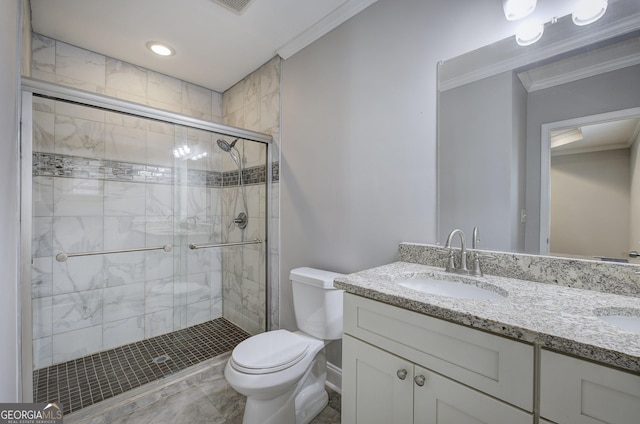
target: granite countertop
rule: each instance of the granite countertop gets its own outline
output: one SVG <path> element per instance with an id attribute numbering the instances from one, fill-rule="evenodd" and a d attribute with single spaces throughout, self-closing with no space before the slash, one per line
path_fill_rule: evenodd
<path id="1" fill-rule="evenodd" d="M 546 348 L 610 365 L 640 374 L 640 335 L 623 330 L 600 319 L 598 315 L 629 315 L 640 311 L 640 298 L 496 276 L 470 277 L 445 272 L 442 268 L 407 262 L 396 262 L 390 264 L 351 274 L 335 279 L 334 286 L 350 293 L 468 326 L 529 343 L 536 343 Z M 507 296 L 497 300 L 462 299 L 435 295 L 406 288 L 397 284 L 400 279 L 432 277 L 453 281 L 466 282 Z"/>

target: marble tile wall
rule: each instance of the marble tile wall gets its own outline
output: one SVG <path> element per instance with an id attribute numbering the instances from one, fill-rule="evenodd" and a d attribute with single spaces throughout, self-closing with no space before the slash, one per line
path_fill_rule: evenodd
<path id="1" fill-rule="evenodd" d="M 222 94 L 181 80 L 102 55 L 56 40 L 34 33 L 32 37 L 32 52 L 31 77 L 88 91 L 106 95 L 197 118 L 222 123 Z"/>
<path id="2" fill-rule="evenodd" d="M 148 120 L 122 116 L 106 111 L 34 97 L 33 225 L 32 303 L 33 307 L 34 367 L 39 368 L 109 348 L 155 336 L 220 317 L 222 313 L 221 253 L 214 249 L 190 251 L 188 243 L 214 243 L 221 239 L 221 202 L 224 174 L 220 171 L 222 155 L 208 155 L 201 161 L 173 161 L 173 140 L 189 145 L 192 151 L 211 151 L 216 135 Z M 174 252 L 153 251 L 73 257 L 62 263 L 55 260 L 55 254 L 159 246 L 171 244 Z"/>
<path id="3" fill-rule="evenodd" d="M 248 248 L 240 264 L 248 269 L 222 273 L 221 249 L 189 251 L 188 243 L 212 243 L 241 237 L 236 233 L 223 234 L 223 210 L 229 212 L 239 201 L 235 199 L 239 177 L 235 163 L 214 144 L 218 136 L 204 132 L 37 97 L 34 104 L 33 248 L 33 303 L 34 367 L 39 368 L 112 347 L 193 325 L 222 315 L 222 280 L 232 274 L 246 282 L 238 295 L 245 327 L 254 333 L 264 330 L 265 265 L 264 248 L 259 245 Z M 222 122 L 222 94 L 35 34 L 33 40 L 32 77 L 128 100 L 210 121 Z M 246 236 L 263 238 L 266 230 L 265 145 L 240 141 L 237 146 L 243 153 L 243 181 L 248 201 L 250 221 Z M 74 252 L 155 246 L 173 244 L 174 252 L 153 251 L 71 258 L 64 264 L 53 258 L 59 251 Z M 206 161 L 189 161 L 189 167 L 174 167 L 173 145 L 187 144 L 194 152 L 207 153 Z M 187 182 L 185 193 L 177 194 L 171 186 Z"/>
<path id="4" fill-rule="evenodd" d="M 269 281 L 269 329 L 279 328 L 279 296 L 280 278 L 279 255 L 279 169 L 280 147 L 280 79 L 281 59 L 277 56 L 237 83 L 222 95 L 223 123 L 273 135 L 274 141 L 271 147 L 273 160 L 271 170 L 273 178 L 269 202 L 270 210 L 265 209 L 267 194 L 265 188 L 254 186 L 251 190 L 260 192 L 247 196 L 260 204 L 249 208 L 259 213 L 255 220 L 251 220 L 244 239 L 248 240 L 254 238 L 254 234 L 265 234 L 259 227 L 252 227 L 251 222 L 259 221 L 263 225 L 268 225 L 269 249 L 268 264 L 264 262 L 265 258 L 261 251 L 265 246 L 248 246 L 226 251 L 223 259 L 225 272 L 223 276 L 223 316 L 252 334 L 264 330 L 264 315 L 262 311 L 266 294 L 264 288 L 259 282 L 268 265 Z M 244 166 L 257 166 L 265 163 L 267 152 L 248 145 L 240 145 Z M 224 188 L 223 198 L 228 201 L 223 214 L 226 223 L 232 219 L 234 209 L 231 203 L 235 199 L 234 187 Z M 230 240 L 240 239 L 241 235 L 237 229 L 228 227 Z M 228 156 L 224 161 L 223 169 L 230 170 L 237 166 Z"/>

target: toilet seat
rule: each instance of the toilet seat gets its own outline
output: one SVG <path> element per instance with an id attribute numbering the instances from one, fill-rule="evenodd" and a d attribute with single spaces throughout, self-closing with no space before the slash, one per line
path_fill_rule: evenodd
<path id="1" fill-rule="evenodd" d="M 245 340 L 236 346 L 232 353 L 230 364 L 238 371 L 249 374 L 263 374 L 272 373 L 283 370 L 292 366 L 299 362 L 305 355 L 309 348 L 309 341 L 305 338 L 286 330 L 276 330 L 257 335 Z"/>

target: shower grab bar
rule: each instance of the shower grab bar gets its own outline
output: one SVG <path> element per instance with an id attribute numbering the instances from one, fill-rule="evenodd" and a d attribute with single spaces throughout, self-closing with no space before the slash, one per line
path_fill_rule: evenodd
<path id="1" fill-rule="evenodd" d="M 68 258 L 72 257 L 81 256 L 86 256 L 107 254 L 116 253 L 137 252 L 141 251 L 162 250 L 169 253 L 172 249 L 171 245 L 167 244 L 167 245 L 155 247 L 137 248 L 127 249 L 111 250 L 88 252 L 66 253 L 62 252 L 56 255 L 56 260 L 59 262 L 66 262 Z"/>
<path id="2" fill-rule="evenodd" d="M 192 250 L 207 248 L 223 247 L 230 246 L 246 245 L 253 244 L 260 244 L 265 241 L 259 238 L 257 238 L 252 241 L 237 242 L 225 243 L 205 245 L 198 245 L 194 243 L 189 244 L 189 248 Z"/>

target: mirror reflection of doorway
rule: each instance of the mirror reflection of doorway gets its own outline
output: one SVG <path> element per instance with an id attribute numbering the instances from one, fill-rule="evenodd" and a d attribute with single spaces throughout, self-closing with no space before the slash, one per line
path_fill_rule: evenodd
<path id="1" fill-rule="evenodd" d="M 550 148 L 549 201 L 549 254 L 554 255 L 640 263 L 640 259 L 634 258 L 633 252 L 640 251 L 640 221 L 640 206 L 640 115 L 627 116 L 612 116 L 603 121 L 602 116 L 582 119 L 580 123 L 556 127 L 548 132 L 548 140 Z"/>

